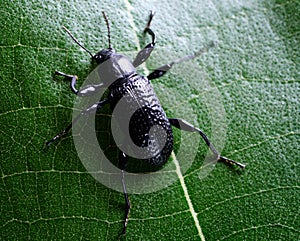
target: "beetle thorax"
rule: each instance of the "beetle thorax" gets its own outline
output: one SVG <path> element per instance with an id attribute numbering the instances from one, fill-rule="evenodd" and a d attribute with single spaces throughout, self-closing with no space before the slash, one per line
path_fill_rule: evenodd
<path id="1" fill-rule="evenodd" d="M 109 57 L 100 64 L 99 63 L 98 69 L 99 67 L 98 72 L 101 79 L 105 84 L 105 85 L 109 86 L 110 85 L 118 79 L 123 78 L 125 78 L 135 73 L 136 71 L 131 61 L 127 56 L 113 52 L 114 53 L 111 53 Z"/>

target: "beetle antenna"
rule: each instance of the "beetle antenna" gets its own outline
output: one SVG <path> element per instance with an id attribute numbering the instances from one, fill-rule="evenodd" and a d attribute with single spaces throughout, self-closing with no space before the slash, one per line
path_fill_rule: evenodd
<path id="1" fill-rule="evenodd" d="M 62 26 L 62 27 L 68 34 L 73 40 L 76 44 L 77 44 L 88 53 L 89 53 L 90 56 L 93 57 L 93 54 L 88 50 L 81 44 L 79 42 L 71 33 L 65 26 Z"/>
<path id="2" fill-rule="evenodd" d="M 102 13 L 106 23 L 108 33 L 108 37 L 109 49 L 111 49 L 111 43 L 110 32 L 110 28 L 109 24 L 108 19 L 104 11 L 102 11 Z"/>

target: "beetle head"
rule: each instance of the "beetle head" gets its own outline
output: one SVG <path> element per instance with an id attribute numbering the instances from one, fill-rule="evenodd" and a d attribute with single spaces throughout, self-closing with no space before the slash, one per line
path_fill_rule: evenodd
<path id="1" fill-rule="evenodd" d="M 104 49 L 95 54 L 92 58 L 92 60 L 96 62 L 98 64 L 100 64 L 109 59 L 115 52 L 115 50 L 111 48 L 107 48 L 109 49 Z"/>

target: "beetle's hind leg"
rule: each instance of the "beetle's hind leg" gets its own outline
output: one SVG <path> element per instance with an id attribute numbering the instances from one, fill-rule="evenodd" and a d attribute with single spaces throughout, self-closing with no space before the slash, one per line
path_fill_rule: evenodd
<path id="1" fill-rule="evenodd" d="M 199 133 L 202 138 L 203 138 L 207 145 L 213 153 L 217 159 L 218 161 L 233 165 L 235 165 L 243 169 L 245 168 L 245 165 L 241 163 L 235 161 L 225 157 L 221 156 L 220 155 L 208 138 L 203 131 L 198 128 L 195 127 L 191 124 L 184 120 L 180 119 L 170 118 L 169 120 L 171 125 L 179 129 L 191 132 L 195 132 Z"/>
<path id="2" fill-rule="evenodd" d="M 121 168 L 122 175 L 121 179 L 122 183 L 122 187 L 126 204 L 125 210 L 125 214 L 124 218 L 122 234 L 124 234 L 126 233 L 127 223 L 128 225 L 128 220 L 130 209 L 130 203 L 128 195 L 126 188 L 125 179 L 125 171 L 128 160 L 128 156 L 125 153 L 121 152 L 120 152 L 119 156 L 119 160 Z"/>

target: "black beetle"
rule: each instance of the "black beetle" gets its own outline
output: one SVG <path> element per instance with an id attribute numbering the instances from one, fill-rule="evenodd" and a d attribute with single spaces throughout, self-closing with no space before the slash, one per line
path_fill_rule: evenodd
<path id="1" fill-rule="evenodd" d="M 102 12 L 105 20 L 108 31 L 108 48 L 100 51 L 94 55 L 75 39 L 68 29 L 63 27 L 72 39 L 91 56 L 92 59 L 97 65 L 106 64 L 105 70 L 100 76 L 104 83 L 84 87 L 78 90 L 75 87 L 77 76 L 67 74 L 57 71 L 54 74 L 63 76 L 71 80 L 70 85 L 71 89 L 76 95 L 83 96 L 96 94 L 99 89 L 105 87 L 109 90 L 108 97 L 91 106 L 82 112 L 69 126 L 45 144 L 49 146 L 56 140 L 71 130 L 72 126 L 80 116 L 85 115 L 96 109 L 98 110 L 106 104 L 110 104 L 112 111 L 119 100 L 123 99 L 125 95 L 127 103 L 137 102 L 142 103 L 138 109 L 133 114 L 130 120 L 128 142 L 130 138 L 135 145 L 139 147 L 145 147 L 152 146 L 148 151 L 152 156 L 142 159 L 147 163 L 158 168 L 162 167 L 168 160 L 173 149 L 173 137 L 172 126 L 186 131 L 199 133 L 213 153 L 216 160 L 227 163 L 236 165 L 243 169 L 245 165 L 221 156 L 203 132 L 186 121 L 178 118 L 167 118 L 167 117 L 151 85 L 150 80 L 158 78 L 162 76 L 175 64 L 195 58 L 208 49 L 206 47 L 191 55 L 180 58 L 155 70 L 146 77 L 137 74 L 135 68 L 144 62 L 150 55 L 155 45 L 155 35 L 150 26 L 154 13 L 151 11 L 146 27 L 143 31 L 152 37 L 152 42 L 147 45 L 138 54 L 133 63 L 124 55 L 118 53 L 111 47 L 110 36 L 110 30 L 108 20 L 104 12 Z M 126 189 L 124 174 L 129 156 L 122 151 L 120 151 L 119 159 L 120 167 L 122 171 L 122 185 L 126 203 L 125 215 L 122 233 L 125 235 L 130 207 L 130 203 Z M 160 131 L 151 135 L 149 133 L 151 128 L 157 125 L 161 127 L 165 136 L 162 136 Z M 130 111 L 131 105 L 127 104 L 125 112 Z"/>

